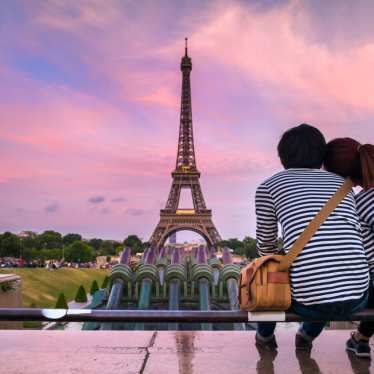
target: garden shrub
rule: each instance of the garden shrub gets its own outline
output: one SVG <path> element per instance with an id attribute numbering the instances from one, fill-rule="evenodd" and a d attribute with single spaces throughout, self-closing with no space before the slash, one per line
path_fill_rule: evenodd
<path id="1" fill-rule="evenodd" d="M 109 277 L 106 275 L 103 281 L 101 288 L 103 289 L 107 288 L 109 280 Z"/>
<path id="2" fill-rule="evenodd" d="M 87 295 L 85 289 L 83 285 L 81 285 L 78 289 L 75 299 L 76 302 L 82 303 L 87 302 Z"/>
<path id="3" fill-rule="evenodd" d="M 55 306 L 56 309 L 68 309 L 68 305 L 65 296 L 63 292 L 61 292 Z"/>
<path id="4" fill-rule="evenodd" d="M 99 290 L 98 284 L 96 280 L 95 279 L 92 283 L 90 291 L 91 296 L 92 295 L 97 291 Z"/>

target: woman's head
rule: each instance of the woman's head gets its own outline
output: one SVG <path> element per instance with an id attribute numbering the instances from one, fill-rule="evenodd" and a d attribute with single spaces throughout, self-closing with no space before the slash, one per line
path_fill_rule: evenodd
<path id="1" fill-rule="evenodd" d="M 324 163 L 325 169 L 329 171 L 345 177 L 349 177 L 356 183 L 366 189 L 374 187 L 374 146 L 369 144 L 361 144 L 355 140 L 350 138 L 339 138 L 331 141 L 327 144 L 326 155 Z"/>
<path id="2" fill-rule="evenodd" d="M 296 168 L 308 168 L 321 169 L 325 155 L 326 147 L 326 142 L 322 133 L 316 128 L 307 124 L 302 124 L 298 126 L 290 129 L 283 134 L 278 146 L 278 154 L 285 169 Z"/>

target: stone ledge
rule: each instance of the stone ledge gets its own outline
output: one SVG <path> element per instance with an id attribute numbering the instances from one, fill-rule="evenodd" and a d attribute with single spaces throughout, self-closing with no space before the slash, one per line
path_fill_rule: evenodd
<path id="1" fill-rule="evenodd" d="M 294 331 L 280 330 L 276 333 L 279 347 L 278 353 L 257 350 L 254 344 L 254 332 L 213 332 L 159 331 L 155 332 L 125 331 L 0 331 L 0 352 L 1 372 L 9 374 L 22 373 L 26 374 L 61 373 L 134 373 L 181 373 L 185 374 L 192 373 L 216 374 L 225 373 L 247 374 L 252 373 L 336 373 L 370 373 L 372 369 L 370 360 L 357 359 L 351 354 L 345 353 L 345 342 L 349 335 L 349 331 L 326 331 L 316 340 L 311 355 L 304 352 L 296 353 L 294 347 Z"/>
<path id="2" fill-rule="evenodd" d="M 21 277 L 15 274 L 0 274 L 0 284 L 2 283 L 9 282 L 20 281 L 21 279 Z"/>

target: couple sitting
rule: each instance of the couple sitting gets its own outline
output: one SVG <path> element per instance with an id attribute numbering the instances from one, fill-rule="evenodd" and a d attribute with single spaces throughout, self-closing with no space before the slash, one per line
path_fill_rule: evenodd
<path id="1" fill-rule="evenodd" d="M 353 139 L 345 138 L 336 139 L 327 144 L 321 132 L 312 126 L 304 124 L 284 132 L 278 146 L 278 154 L 285 169 L 268 179 L 259 186 L 256 193 L 257 244 L 260 255 L 278 254 L 278 223 L 281 227 L 285 253 L 289 249 L 310 222 L 329 199 L 339 188 L 347 177 L 351 178 L 355 185 L 363 188 L 356 196 L 352 190 L 330 215 L 298 256 L 290 269 L 290 276 L 292 296 L 292 310 L 303 317 L 316 320 L 333 320 L 339 317 L 347 317 L 374 303 L 369 287 L 374 280 L 374 146 L 368 144 L 362 145 Z M 374 323 L 364 321 L 347 342 L 346 348 L 354 352 L 359 357 L 370 357 L 369 338 L 374 334 Z M 304 322 L 297 333 L 295 341 L 296 349 L 311 350 L 312 342 L 323 330 L 325 322 Z M 258 323 L 256 338 L 256 345 L 276 350 L 277 345 L 274 333 L 276 324 L 270 322 Z"/>

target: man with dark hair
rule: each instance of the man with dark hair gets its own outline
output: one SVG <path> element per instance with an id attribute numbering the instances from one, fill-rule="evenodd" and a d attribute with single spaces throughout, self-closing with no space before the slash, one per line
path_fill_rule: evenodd
<path id="1" fill-rule="evenodd" d="M 320 169 L 323 163 L 326 151 L 326 142 L 322 133 L 316 128 L 307 124 L 303 124 L 290 129 L 284 133 L 278 145 L 278 154 L 285 169 L 296 168 L 305 168 Z"/>
<path id="2" fill-rule="evenodd" d="M 290 269 L 290 276 L 293 310 L 304 318 L 308 317 L 318 321 L 348 315 L 363 308 L 366 304 L 369 277 L 367 260 L 364 252 L 359 223 L 356 211 L 353 192 L 349 192 L 347 196 L 330 215 L 297 257 Z M 257 247 L 260 256 L 278 254 L 278 223 L 282 227 L 283 249 L 286 253 L 311 221 L 330 198 L 343 184 L 345 178 L 321 169 L 326 150 L 326 142 L 320 131 L 309 125 L 303 124 L 284 132 L 278 146 L 278 153 L 285 170 L 279 172 L 263 182 L 256 191 Z M 310 350 L 314 339 L 322 332 L 325 323 L 313 322 L 306 322 L 301 325 L 295 340 L 296 349 Z M 258 346 L 275 349 L 277 345 L 274 334 L 275 323 L 258 323 L 256 342 Z"/>

